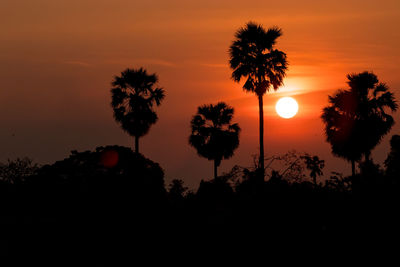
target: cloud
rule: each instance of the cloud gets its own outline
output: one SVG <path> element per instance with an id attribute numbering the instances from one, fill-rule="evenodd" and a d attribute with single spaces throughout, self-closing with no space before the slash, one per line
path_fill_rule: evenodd
<path id="1" fill-rule="evenodd" d="M 140 61 L 144 63 L 144 64 L 155 65 L 170 67 L 175 67 L 176 65 L 175 63 L 168 61 L 160 59 L 140 59 L 137 61 Z"/>
<path id="2" fill-rule="evenodd" d="M 167 67 L 176 67 L 176 64 L 173 62 L 161 59 L 149 58 L 126 58 L 122 59 L 117 59 L 107 60 L 106 63 L 111 64 L 119 64 L 130 65 L 134 64 L 143 65 L 155 65 Z"/>
<path id="3" fill-rule="evenodd" d="M 66 61 L 63 63 L 71 65 L 76 65 L 84 67 L 88 67 L 92 66 L 91 64 L 81 61 Z"/>
<path id="4" fill-rule="evenodd" d="M 200 63 L 201 66 L 212 68 L 227 68 L 228 66 L 228 64 L 224 64 L 208 63 Z"/>

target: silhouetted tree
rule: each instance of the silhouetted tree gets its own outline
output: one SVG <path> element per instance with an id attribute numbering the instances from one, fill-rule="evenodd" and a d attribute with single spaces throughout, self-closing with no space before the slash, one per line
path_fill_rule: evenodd
<path id="1" fill-rule="evenodd" d="M 239 136 L 240 128 L 237 123 L 231 124 L 232 116 L 233 118 L 234 109 L 222 102 L 221 103 L 199 106 L 197 114 L 192 118 L 191 125 L 192 132 L 189 138 L 190 145 L 194 147 L 199 155 L 208 159 L 209 160 L 214 160 L 214 178 L 217 178 L 217 168 L 220 164 L 222 159 L 227 159 L 233 156 L 234 150 L 239 146 Z"/>
<path id="2" fill-rule="evenodd" d="M 34 196 L 31 202 L 36 198 L 36 206 L 42 209 L 46 209 L 50 212 L 64 212 L 62 207 L 66 207 L 74 213 L 80 213 L 77 211 L 87 209 L 92 214 L 102 214 L 110 219 L 114 216 L 123 216 L 127 218 L 132 218 L 142 211 L 151 213 L 164 205 L 166 198 L 166 191 L 164 185 L 164 172 L 158 164 L 131 150 L 131 148 L 118 146 L 107 146 L 105 147 L 97 147 L 95 151 L 86 151 L 82 152 L 72 151 L 70 156 L 53 164 L 44 166 L 38 170 L 36 175 L 28 178 L 25 183 Z"/>
<path id="3" fill-rule="evenodd" d="M 274 48 L 277 38 L 282 35 L 281 29 L 274 27 L 266 30 L 260 25 L 250 22 L 245 27 L 238 30 L 235 35 L 235 39 L 230 47 L 230 66 L 233 70 L 232 77 L 234 81 L 239 82 L 243 78 L 247 79 L 242 88 L 248 92 L 252 92 L 257 95 L 259 104 L 259 142 L 260 148 L 259 163 L 259 167 L 264 175 L 264 154 L 263 133 L 264 129 L 263 124 L 263 95 L 271 89 L 277 90 L 283 83 L 288 64 L 285 53 Z"/>
<path id="4" fill-rule="evenodd" d="M 284 154 L 279 155 L 275 155 L 266 159 L 267 164 L 265 169 L 271 171 L 266 174 L 271 180 L 272 176 L 278 177 L 278 176 L 282 179 L 292 183 L 295 182 L 299 182 L 303 181 L 305 177 L 304 173 L 305 167 L 306 169 L 305 163 L 303 159 L 303 155 L 295 150 L 290 150 Z"/>
<path id="5" fill-rule="evenodd" d="M 112 82 L 113 89 L 111 89 L 112 99 L 111 105 L 114 111 L 114 118 L 128 134 L 135 137 L 135 152 L 139 153 L 139 138 L 147 134 L 152 124 L 156 122 L 158 118 L 153 108 L 155 105 L 159 106 L 166 95 L 162 88 L 155 87 L 158 80 L 157 74 L 148 74 L 146 70 L 142 68 L 138 69 L 129 69 L 129 68 L 122 72 L 120 76 L 115 76 Z"/>
<path id="6" fill-rule="evenodd" d="M 394 176 L 400 177 L 400 136 L 398 135 L 393 135 L 390 141 L 390 146 L 391 148 L 389 153 L 384 163 L 384 164 L 386 168 L 386 174 L 392 177 L 396 177 Z"/>
<path id="7" fill-rule="evenodd" d="M 322 169 L 323 169 L 325 165 L 325 161 L 324 160 L 320 160 L 318 156 L 311 156 L 307 154 L 301 157 L 304 159 L 306 166 L 307 169 L 310 170 L 310 177 L 312 178 L 314 185 L 317 185 L 316 177 L 319 176 L 323 175 Z"/>
<path id="8" fill-rule="evenodd" d="M 169 197 L 173 200 L 179 200 L 183 199 L 188 189 L 188 187 L 184 186 L 184 181 L 180 179 L 176 179 L 172 180 L 169 186 L 169 190 L 168 193 Z"/>
<path id="9" fill-rule="evenodd" d="M 30 158 L 24 157 L 26 158 L 18 158 L 14 160 L 8 160 L 6 164 L 0 163 L 0 180 L 12 184 L 25 181 L 24 179 L 35 174 L 39 168 L 39 166 L 33 162 Z"/>
<path id="10" fill-rule="evenodd" d="M 325 131 L 326 139 L 331 145 L 332 153 L 351 162 L 352 166 L 352 174 L 355 175 L 355 161 L 361 160 L 362 154 L 368 162 L 371 151 L 391 129 L 394 123 L 392 116 L 386 113 L 386 110 L 397 111 L 397 105 L 393 95 L 386 84 L 379 82 L 376 75 L 370 72 L 364 72 L 357 74 L 347 74 L 349 90 L 338 90 L 333 96 L 329 96 L 329 105 L 323 109 L 323 113 L 321 117 L 325 125 Z"/>
<path id="11" fill-rule="evenodd" d="M 342 177 L 344 176 L 340 173 L 336 172 L 332 172 L 330 177 L 328 178 L 330 179 L 325 180 L 325 188 L 333 190 L 337 192 L 349 192 L 351 189 L 351 177 Z"/>

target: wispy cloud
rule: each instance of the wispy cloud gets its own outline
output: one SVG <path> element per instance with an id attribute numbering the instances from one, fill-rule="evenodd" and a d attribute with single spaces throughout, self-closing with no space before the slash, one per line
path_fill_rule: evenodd
<path id="1" fill-rule="evenodd" d="M 133 65 L 131 64 L 148 65 L 155 65 L 167 67 L 177 67 L 176 63 L 169 61 L 161 59 L 151 58 L 125 58 L 121 59 L 117 59 L 107 60 L 106 63 L 113 64 L 123 64 L 128 65 L 126 64 Z"/>
<path id="2" fill-rule="evenodd" d="M 160 59 L 138 59 L 137 61 L 143 62 L 143 63 L 151 65 L 157 65 L 169 67 L 175 67 L 176 65 L 176 64 L 170 61 L 168 61 Z"/>
<path id="3" fill-rule="evenodd" d="M 226 64 L 210 63 L 201 63 L 200 65 L 205 67 L 214 68 L 227 68 L 228 65 Z"/>
<path id="4" fill-rule="evenodd" d="M 73 60 L 71 61 L 65 61 L 64 64 L 75 65 L 81 66 L 84 67 L 88 67 L 92 66 L 91 64 L 81 61 L 77 61 Z"/>

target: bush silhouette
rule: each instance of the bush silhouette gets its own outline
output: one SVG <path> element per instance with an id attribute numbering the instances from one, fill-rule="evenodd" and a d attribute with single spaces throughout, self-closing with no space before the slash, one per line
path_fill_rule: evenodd
<path id="1" fill-rule="evenodd" d="M 89 151 L 81 152 L 73 151 L 69 157 L 53 164 L 43 166 L 36 175 L 29 177 L 24 184 L 24 190 L 32 199 L 30 210 L 49 214 L 56 217 L 93 216 L 95 217 L 101 214 L 110 220 L 116 216 L 131 220 L 135 217 L 134 210 L 146 212 L 150 209 L 158 209 L 163 205 L 166 198 L 166 192 L 164 186 L 164 174 L 159 165 L 126 147 L 116 146 L 108 146 L 104 147 L 97 147 L 95 151 Z M 110 159 L 105 159 L 110 156 L 118 155 L 114 166 L 108 166 Z M 111 158 L 111 162 L 116 160 Z"/>

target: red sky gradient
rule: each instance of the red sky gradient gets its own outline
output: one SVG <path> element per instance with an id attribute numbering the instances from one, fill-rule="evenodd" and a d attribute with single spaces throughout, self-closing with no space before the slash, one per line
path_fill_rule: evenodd
<path id="1" fill-rule="evenodd" d="M 250 20 L 263 24 L 266 28 L 276 25 L 283 29 L 284 35 L 278 39 L 277 48 L 286 52 L 290 63 L 284 88 L 265 96 L 265 150 L 268 155 L 283 153 L 292 149 L 318 155 L 327 161 L 326 174 L 333 170 L 348 174 L 350 170 L 348 162 L 331 156 L 329 146 L 324 140 L 322 124 L 319 118 L 322 109 L 327 103 L 327 96 L 337 89 L 345 87 L 346 74 L 353 72 L 372 71 L 393 90 L 400 100 L 400 30 L 400 0 L 296 1 L 208 1 L 174 1 L 150 0 L 145 1 L 99 0 L 1 0 L 0 5 L 0 161 L 19 156 L 28 156 L 40 163 L 50 163 L 67 157 L 72 149 L 80 151 L 110 144 L 133 146 L 133 139 L 125 134 L 114 121 L 110 104 L 110 83 L 113 77 L 128 67 L 135 68 L 142 66 L 159 75 L 160 84 L 166 91 L 167 97 L 158 111 L 160 120 L 141 141 L 141 149 L 144 155 L 161 164 L 165 171 L 167 183 L 174 178 L 184 179 L 190 186 L 196 187 L 201 179 L 209 179 L 212 175 L 212 163 L 197 156 L 195 150 L 188 145 L 190 120 L 199 105 L 224 101 L 235 107 L 235 119 L 242 129 L 240 146 L 231 160 L 222 162 L 220 171 L 228 171 L 233 165 L 252 166 L 252 156 L 258 152 L 258 121 L 257 98 L 242 91 L 241 86 L 230 79 L 229 58 L 228 50 L 236 30 Z M 293 96 L 299 102 L 299 114 L 292 119 L 282 119 L 275 114 L 274 106 L 279 96 Z M 385 159 L 389 145 L 388 140 L 392 134 L 400 133 L 397 123 L 393 130 L 373 152 L 374 159 L 380 164 Z M 399 122 L 399 114 L 394 114 L 395 120 Z"/>

